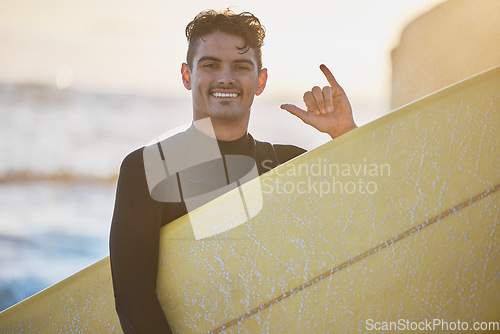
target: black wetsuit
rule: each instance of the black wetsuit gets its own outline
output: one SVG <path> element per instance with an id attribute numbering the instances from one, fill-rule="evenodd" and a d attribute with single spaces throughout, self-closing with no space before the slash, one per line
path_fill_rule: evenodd
<path id="1" fill-rule="evenodd" d="M 124 333 L 169 333 L 171 332 L 156 294 L 156 281 L 158 269 L 159 243 L 160 228 L 164 225 L 187 213 L 185 202 L 164 203 L 153 200 L 148 189 L 143 158 L 143 147 L 129 154 L 122 163 L 118 181 L 115 205 L 110 234 L 110 255 L 116 308 Z M 254 158 L 257 164 L 259 175 L 278 165 L 287 161 L 305 152 L 302 148 L 290 145 L 272 145 L 268 143 L 256 141 L 248 133 L 233 142 L 217 141 L 222 155 L 246 155 Z M 188 131 L 198 131 L 192 127 Z"/>

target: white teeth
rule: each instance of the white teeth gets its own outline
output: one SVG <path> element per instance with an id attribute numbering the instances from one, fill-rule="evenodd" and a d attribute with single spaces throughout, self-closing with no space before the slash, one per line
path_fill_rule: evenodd
<path id="1" fill-rule="evenodd" d="M 236 98 L 238 95 L 235 93 L 220 93 L 216 92 L 211 94 L 213 95 L 211 96 L 222 98 L 229 98 L 227 97 Z"/>

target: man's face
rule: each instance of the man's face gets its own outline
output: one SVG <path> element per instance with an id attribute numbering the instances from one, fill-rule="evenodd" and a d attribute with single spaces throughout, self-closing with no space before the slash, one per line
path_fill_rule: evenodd
<path id="1" fill-rule="evenodd" d="M 243 38 L 222 32 L 215 32 L 203 37 L 197 41 L 196 50 L 191 68 L 185 63 L 182 67 L 182 75 L 184 84 L 187 89 L 192 91 L 194 120 L 210 117 L 214 120 L 229 122 L 245 119 L 248 121 L 251 106 L 255 95 L 261 94 L 265 87 L 267 79 L 267 69 L 262 69 L 259 74 L 257 67 L 257 60 L 254 49 L 250 49 L 244 53 L 236 48 L 245 46 Z"/>

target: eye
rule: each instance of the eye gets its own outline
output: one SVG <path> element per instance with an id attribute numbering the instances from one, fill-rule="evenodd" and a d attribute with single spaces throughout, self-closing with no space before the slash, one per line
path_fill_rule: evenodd
<path id="1" fill-rule="evenodd" d="M 202 66 L 205 68 L 212 69 L 216 68 L 216 64 L 214 63 L 206 63 Z"/>
<path id="2" fill-rule="evenodd" d="M 243 65 L 237 65 L 237 70 L 242 70 L 242 71 L 250 69 L 248 68 L 250 67 Z"/>

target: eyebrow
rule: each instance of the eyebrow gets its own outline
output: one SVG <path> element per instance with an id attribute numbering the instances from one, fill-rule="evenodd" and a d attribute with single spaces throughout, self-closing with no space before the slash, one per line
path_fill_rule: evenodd
<path id="1" fill-rule="evenodd" d="M 199 63 L 206 61 L 210 61 L 221 62 L 223 61 L 219 58 L 211 56 L 203 56 L 198 60 L 198 64 Z M 241 58 L 243 59 L 238 59 L 233 62 L 236 63 L 246 63 L 250 65 L 255 66 L 254 62 L 253 62 L 249 59 Z"/>
<path id="2" fill-rule="evenodd" d="M 201 57 L 198 61 L 198 63 L 205 61 L 214 61 L 219 62 L 222 60 L 220 59 L 215 57 L 209 56 L 205 56 Z"/>

